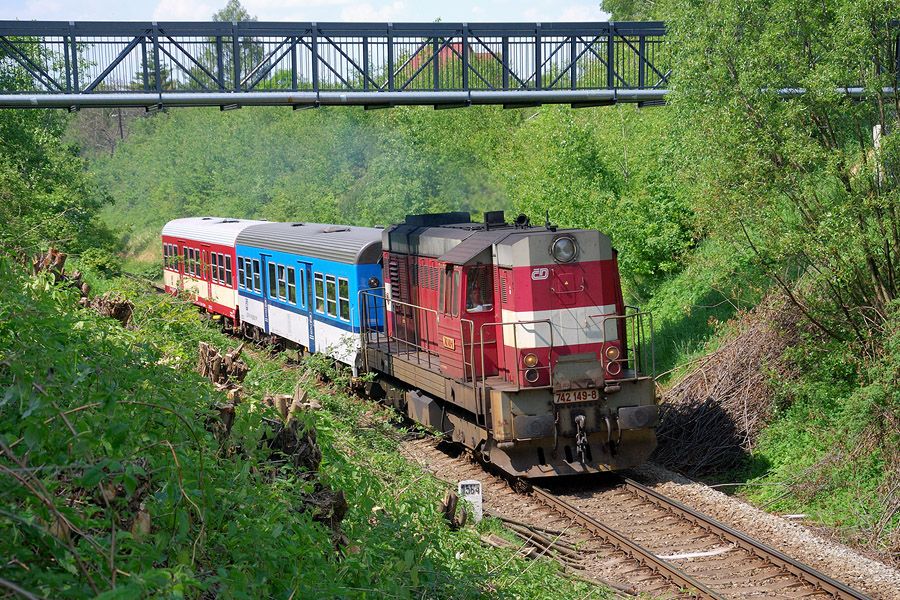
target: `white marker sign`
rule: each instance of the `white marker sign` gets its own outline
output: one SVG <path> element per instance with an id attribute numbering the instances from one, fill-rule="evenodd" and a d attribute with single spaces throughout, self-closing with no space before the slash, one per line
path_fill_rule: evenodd
<path id="1" fill-rule="evenodd" d="M 465 480 L 458 483 L 458 494 L 460 498 L 468 502 L 471 506 L 472 513 L 475 523 L 480 522 L 483 516 L 482 501 L 482 484 L 476 480 Z"/>

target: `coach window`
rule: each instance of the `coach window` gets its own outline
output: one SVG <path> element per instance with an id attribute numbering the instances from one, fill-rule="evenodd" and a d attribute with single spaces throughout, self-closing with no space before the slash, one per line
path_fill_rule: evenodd
<path id="1" fill-rule="evenodd" d="M 326 275 L 326 298 L 327 314 L 333 317 L 337 317 L 337 306 L 336 283 L 334 275 Z"/>
<path id="2" fill-rule="evenodd" d="M 259 259 L 253 259 L 253 288 L 255 292 L 260 293 L 262 292 L 261 283 L 261 276 L 260 263 Z"/>
<path id="3" fill-rule="evenodd" d="M 316 272 L 314 275 L 315 311 L 323 314 L 325 309 L 324 290 L 324 283 L 323 274 Z"/>
<path id="4" fill-rule="evenodd" d="M 296 304 L 296 279 L 295 268 L 291 267 L 287 267 L 287 298 L 288 302 L 292 304 Z"/>
<path id="5" fill-rule="evenodd" d="M 285 268 L 282 264 L 277 266 L 278 276 L 278 295 L 279 299 L 283 300 L 287 300 L 287 287 L 285 277 Z"/>
<path id="6" fill-rule="evenodd" d="M 219 253 L 211 253 L 211 278 L 213 282 L 220 282 L 219 273 Z"/>
<path id="7" fill-rule="evenodd" d="M 275 263 L 268 262 L 268 294 L 270 298 L 275 299 L 277 298 L 277 288 L 276 267 Z"/>
<path id="8" fill-rule="evenodd" d="M 243 288 L 245 283 L 244 276 L 244 262 L 242 257 L 237 257 L 238 277 L 238 287 Z"/>
<path id="9" fill-rule="evenodd" d="M 338 278 L 338 297 L 340 317 L 342 320 L 349 321 L 350 319 L 349 285 L 348 279 L 344 278 Z"/>
<path id="10" fill-rule="evenodd" d="M 221 284 L 225 282 L 225 271 L 224 256 L 222 253 L 218 253 L 218 280 Z"/>
<path id="11" fill-rule="evenodd" d="M 225 263 L 225 282 L 228 287 L 232 286 L 232 260 L 230 255 L 224 255 Z"/>

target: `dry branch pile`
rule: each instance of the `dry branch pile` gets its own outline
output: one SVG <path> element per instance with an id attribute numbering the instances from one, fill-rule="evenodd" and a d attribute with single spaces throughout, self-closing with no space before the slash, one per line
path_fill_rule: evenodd
<path id="1" fill-rule="evenodd" d="M 793 306 L 776 297 L 770 297 L 753 310 L 738 317 L 736 336 L 706 358 L 678 383 L 663 395 L 661 424 L 657 431 L 659 446 L 654 455 L 655 462 L 690 475 L 699 475 L 728 469 L 737 466 L 753 446 L 761 429 L 766 425 L 773 413 L 772 392 L 768 383 L 772 371 L 784 373 L 787 368 L 781 360 L 782 354 L 796 336 L 799 317 Z"/>
<path id="2" fill-rule="evenodd" d="M 82 297 L 80 301 L 81 305 L 92 309 L 102 316 L 114 318 L 120 322 L 123 327 L 127 326 L 131 320 L 134 309 L 134 304 L 125 298 L 111 292 L 107 292 L 101 296 L 96 296 L 93 298 Z M 89 284 L 85 283 L 82 285 L 86 286 Z"/>

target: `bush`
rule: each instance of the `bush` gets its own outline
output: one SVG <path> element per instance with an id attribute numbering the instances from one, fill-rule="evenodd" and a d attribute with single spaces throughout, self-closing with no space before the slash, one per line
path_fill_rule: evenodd
<path id="1" fill-rule="evenodd" d="M 106 248 L 89 248 L 82 252 L 77 262 L 81 268 L 109 277 L 116 277 L 120 275 L 122 271 L 122 260 L 115 254 Z"/>

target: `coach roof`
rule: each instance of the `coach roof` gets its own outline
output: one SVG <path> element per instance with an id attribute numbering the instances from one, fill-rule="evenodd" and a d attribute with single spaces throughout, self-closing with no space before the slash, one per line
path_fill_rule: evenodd
<path id="1" fill-rule="evenodd" d="M 241 219 L 233 219 L 218 217 L 192 217 L 177 219 L 170 221 L 163 227 L 162 235 L 180 239 L 232 246 L 235 246 L 235 242 L 238 235 L 242 230 L 250 226 L 263 223 L 266 221 Z"/>
<path id="2" fill-rule="evenodd" d="M 367 264 L 376 263 L 381 255 L 382 229 L 375 228 L 313 223 L 266 223 L 247 228 L 238 235 L 237 244 L 240 245 L 273 250 L 331 261 L 352 264 Z"/>

